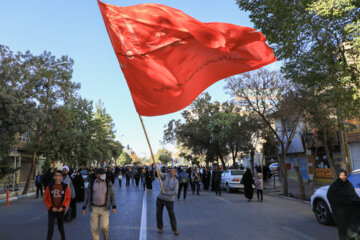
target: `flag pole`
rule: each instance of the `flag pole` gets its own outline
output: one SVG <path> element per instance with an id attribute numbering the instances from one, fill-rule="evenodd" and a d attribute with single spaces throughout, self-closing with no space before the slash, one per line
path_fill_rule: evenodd
<path id="1" fill-rule="evenodd" d="M 160 175 L 157 165 L 156 165 L 154 156 L 150 142 L 144 125 L 143 120 L 140 114 L 138 114 L 139 117 L 142 125 L 145 136 L 150 150 L 151 155 L 153 162 L 153 166 L 154 164 L 157 174 L 158 178 L 161 188 L 161 189 L 163 193 L 165 192 L 164 189 L 160 176 Z"/>

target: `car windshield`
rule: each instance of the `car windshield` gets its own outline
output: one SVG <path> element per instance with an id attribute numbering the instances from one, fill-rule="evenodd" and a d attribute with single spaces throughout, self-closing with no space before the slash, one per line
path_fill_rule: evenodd
<path id="1" fill-rule="evenodd" d="M 231 174 L 232 176 L 237 175 L 243 175 L 243 171 L 237 170 L 239 171 L 231 171 Z"/>
<path id="2" fill-rule="evenodd" d="M 353 184 L 354 188 L 360 188 L 360 174 L 353 174 L 352 176 L 351 174 L 348 178 L 349 181 Z"/>

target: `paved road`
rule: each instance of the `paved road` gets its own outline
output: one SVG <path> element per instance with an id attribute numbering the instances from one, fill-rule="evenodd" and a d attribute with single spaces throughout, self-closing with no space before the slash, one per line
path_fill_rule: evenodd
<path id="1" fill-rule="evenodd" d="M 214 239 L 251 239 L 260 240 L 264 239 L 289 240 L 328 240 L 337 239 L 337 229 L 333 226 L 323 226 L 317 223 L 309 205 L 305 203 L 265 195 L 262 204 L 255 201 L 249 203 L 241 193 L 224 194 L 219 198 L 212 192 L 201 192 L 199 196 L 194 196 L 189 192 L 187 200 L 175 201 L 175 211 L 178 222 L 179 236 L 174 236 L 171 230 L 166 210 L 164 208 L 164 233 L 158 234 L 156 229 L 155 202 L 159 187 L 154 181 L 154 190 L 144 193 L 140 187 L 133 186 L 120 188 L 116 185 L 118 212 L 110 215 L 110 239 L 128 239 L 132 240 L 145 239 L 159 239 L 163 240 L 170 239 L 204 239 L 209 240 Z M 32 240 L 45 239 L 47 228 L 47 212 L 41 199 L 29 199 L 12 202 L 9 208 L 0 206 L 0 239 L 9 240 L 27 239 Z M 88 212 L 85 217 L 81 215 L 81 204 L 78 203 L 78 218 L 72 222 L 65 224 L 65 228 L 67 239 L 86 240 L 91 239 Z M 56 226 L 53 239 L 60 239 Z"/>

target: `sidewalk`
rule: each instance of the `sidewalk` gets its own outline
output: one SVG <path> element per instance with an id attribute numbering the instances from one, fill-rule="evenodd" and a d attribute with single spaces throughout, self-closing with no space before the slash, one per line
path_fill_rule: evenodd
<path id="1" fill-rule="evenodd" d="M 275 188 L 274 185 L 274 181 L 273 177 L 269 180 L 264 182 L 265 193 L 269 193 L 274 195 L 282 195 L 283 191 L 282 181 L 280 181 L 278 176 L 275 177 Z M 300 199 L 301 197 L 298 180 L 289 178 L 288 181 L 288 189 L 289 197 Z M 328 184 L 324 183 L 312 183 L 305 180 L 304 182 L 305 194 L 305 200 L 310 200 L 310 198 L 315 191 L 317 189 L 321 187 Z"/>
<path id="2" fill-rule="evenodd" d="M 35 183 L 30 183 L 28 194 L 24 195 L 22 195 L 25 185 L 25 183 L 19 185 L 18 191 L 9 191 L 9 202 L 14 201 L 20 199 L 31 197 L 34 197 L 36 193 L 36 188 Z M 6 192 L 0 194 L 0 205 L 2 205 L 6 203 Z"/>

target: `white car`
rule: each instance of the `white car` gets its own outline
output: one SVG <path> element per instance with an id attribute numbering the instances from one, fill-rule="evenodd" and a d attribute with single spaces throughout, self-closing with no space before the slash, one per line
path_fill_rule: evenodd
<path id="1" fill-rule="evenodd" d="M 323 186 L 316 190 L 313 195 L 312 195 L 310 200 L 311 202 L 311 207 L 316 217 L 317 221 L 321 224 L 325 224 L 325 225 L 333 223 L 332 210 L 327 198 L 327 192 L 329 188 L 329 186 Z M 360 170 L 356 170 L 352 172 L 352 173 L 347 179 L 352 183 L 358 196 L 360 197 Z"/>
<path id="2" fill-rule="evenodd" d="M 221 176 L 221 188 L 226 189 L 226 190 L 228 193 L 235 189 L 243 189 L 244 187 L 244 185 L 240 183 L 243 176 L 244 172 L 243 170 L 234 169 L 231 169 L 224 171 Z"/>
<path id="3" fill-rule="evenodd" d="M 273 163 L 269 165 L 269 168 L 271 172 L 271 174 L 278 174 L 279 172 L 279 163 Z"/>

